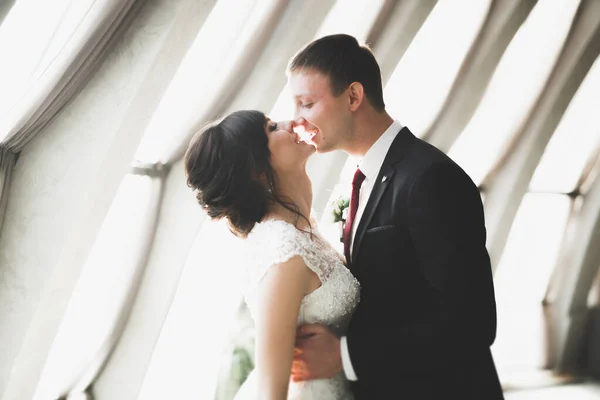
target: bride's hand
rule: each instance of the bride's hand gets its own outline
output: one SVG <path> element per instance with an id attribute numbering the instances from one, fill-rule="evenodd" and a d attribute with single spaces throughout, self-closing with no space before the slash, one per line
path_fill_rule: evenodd
<path id="1" fill-rule="evenodd" d="M 314 324 L 309 325 L 302 325 L 297 331 L 296 341 L 292 366 L 292 378 L 294 382 L 316 379 L 322 379 L 331 378 L 343 370 L 340 349 L 340 339 L 326 327 L 322 325 Z"/>

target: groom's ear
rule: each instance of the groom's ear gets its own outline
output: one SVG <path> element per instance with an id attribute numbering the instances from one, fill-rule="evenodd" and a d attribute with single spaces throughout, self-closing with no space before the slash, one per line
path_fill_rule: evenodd
<path id="1" fill-rule="evenodd" d="M 362 84 L 358 82 L 353 82 L 348 88 L 348 97 L 350 109 L 351 111 L 355 111 L 359 108 L 362 103 L 364 99 L 364 88 Z"/>

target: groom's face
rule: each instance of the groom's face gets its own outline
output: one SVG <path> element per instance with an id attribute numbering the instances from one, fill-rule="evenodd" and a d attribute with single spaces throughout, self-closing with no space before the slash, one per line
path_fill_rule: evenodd
<path id="1" fill-rule="evenodd" d="M 347 90 L 338 96 L 333 95 L 328 77 L 324 74 L 313 70 L 302 69 L 291 73 L 288 78 L 288 82 L 293 98 L 295 106 L 295 119 L 303 118 L 306 122 L 303 127 L 311 134 L 313 143 L 319 153 L 323 153 L 338 149 L 343 149 L 352 134 L 353 119 L 349 106 Z"/>

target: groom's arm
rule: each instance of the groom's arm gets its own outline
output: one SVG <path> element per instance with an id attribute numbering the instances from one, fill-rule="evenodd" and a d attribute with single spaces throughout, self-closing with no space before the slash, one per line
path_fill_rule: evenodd
<path id="1" fill-rule="evenodd" d="M 391 371 L 431 370 L 448 361 L 450 369 L 453 360 L 467 353 L 469 348 L 487 348 L 494 342 L 496 327 L 496 313 L 491 269 L 485 243 L 485 230 L 482 205 L 478 190 L 469 178 L 455 165 L 445 164 L 431 167 L 415 182 L 410 190 L 408 209 L 408 225 L 421 273 L 430 289 L 428 295 L 437 306 L 436 314 L 419 316 L 420 322 L 407 323 L 400 321 L 382 323 L 373 319 L 359 303 L 349 328 L 347 339 L 351 362 L 359 380 L 381 369 L 383 365 L 391 365 Z M 391 314 L 380 318 L 388 318 L 392 321 L 395 315 Z M 403 268 L 399 259 L 397 268 Z"/>

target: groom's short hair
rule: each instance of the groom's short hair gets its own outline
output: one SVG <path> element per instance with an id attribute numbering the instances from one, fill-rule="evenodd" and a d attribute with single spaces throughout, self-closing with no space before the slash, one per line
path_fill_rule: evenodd
<path id="1" fill-rule="evenodd" d="M 345 34 L 336 34 L 323 37 L 315 40 L 304 47 L 293 57 L 288 66 L 288 73 L 293 73 L 303 69 L 314 70 L 324 74 L 329 78 L 333 95 L 338 97 L 352 82 L 358 82 L 362 84 L 368 101 L 378 112 L 385 109 L 380 68 L 371 49 L 366 45 L 360 45 L 355 37 Z"/>

